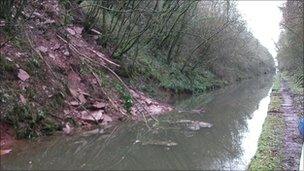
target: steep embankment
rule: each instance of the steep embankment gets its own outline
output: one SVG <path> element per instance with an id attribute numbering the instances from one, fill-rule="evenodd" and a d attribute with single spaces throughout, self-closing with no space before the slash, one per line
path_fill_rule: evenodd
<path id="1" fill-rule="evenodd" d="M 75 25 L 71 23 L 67 25 L 63 24 L 64 19 L 61 14 L 65 12 L 61 5 L 55 0 L 41 2 L 30 1 L 23 13 L 29 19 L 17 28 L 15 28 L 15 32 L 8 33 L 5 29 L 7 23 L 1 20 L 0 41 L 1 45 L 0 72 L 0 87 L 1 145 L 1 150 L 10 144 L 11 135 L 20 138 L 32 138 L 43 135 L 48 135 L 61 129 L 70 134 L 74 127 L 84 127 L 88 129 L 93 126 L 100 124 L 105 126 L 113 122 L 129 118 L 138 119 L 150 115 L 158 114 L 172 109 L 167 105 L 158 103 L 133 87 L 127 86 L 113 70 L 119 66 L 108 57 L 99 51 L 99 47 L 95 41 L 94 36 L 84 33 L 81 25 Z"/>

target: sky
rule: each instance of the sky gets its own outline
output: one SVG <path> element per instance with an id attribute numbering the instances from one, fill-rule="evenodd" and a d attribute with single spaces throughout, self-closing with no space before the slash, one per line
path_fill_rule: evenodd
<path id="1" fill-rule="evenodd" d="M 237 6 L 239 11 L 243 18 L 247 21 L 248 27 L 255 37 L 259 40 L 262 45 L 266 47 L 273 56 L 275 58 L 277 54 L 274 42 L 277 42 L 281 31 L 280 22 L 282 17 L 282 13 L 278 7 L 283 5 L 284 1 L 275 0 L 273 1 L 247 1 L 243 0 L 238 2 Z"/>

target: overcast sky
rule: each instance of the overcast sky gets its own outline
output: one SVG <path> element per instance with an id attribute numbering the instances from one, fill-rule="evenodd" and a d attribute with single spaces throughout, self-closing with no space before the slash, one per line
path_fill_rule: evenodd
<path id="1" fill-rule="evenodd" d="M 242 0 L 244 1 L 238 1 L 238 8 L 240 12 L 243 17 L 247 22 L 250 30 L 253 34 L 269 51 L 275 58 L 277 54 L 275 46 L 274 41 L 277 42 L 279 37 L 280 32 L 281 32 L 279 24 L 281 20 L 282 16 L 282 14 L 279 8 L 278 7 L 283 5 L 284 1 L 277 1 L 279 0 L 271 1 L 248 1 Z"/>

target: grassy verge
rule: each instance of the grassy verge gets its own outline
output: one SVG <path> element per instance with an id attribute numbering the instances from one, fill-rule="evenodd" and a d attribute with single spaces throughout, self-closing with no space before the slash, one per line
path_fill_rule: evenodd
<path id="1" fill-rule="evenodd" d="M 271 101 L 269 105 L 268 113 L 264 123 L 261 135 L 259 139 L 258 145 L 258 149 L 249 166 L 249 170 L 281 170 L 282 168 L 281 164 L 283 159 L 283 149 L 284 130 L 285 126 L 284 119 L 281 115 L 282 112 L 281 109 L 282 98 L 279 92 L 280 88 L 280 76 L 278 75 L 275 80 L 271 95 Z"/>

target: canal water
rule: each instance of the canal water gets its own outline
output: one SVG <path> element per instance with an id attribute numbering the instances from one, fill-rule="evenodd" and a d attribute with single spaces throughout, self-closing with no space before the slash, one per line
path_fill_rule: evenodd
<path id="1" fill-rule="evenodd" d="M 246 169 L 255 153 L 257 148 L 257 143 L 267 111 L 270 100 L 269 96 L 272 84 L 272 77 L 264 77 L 257 79 L 244 81 L 237 85 L 230 86 L 210 93 L 183 98 L 179 98 L 174 102 L 175 110 L 158 118 L 158 122 L 149 119 L 150 129 L 143 123 L 128 122 L 105 129 L 101 129 L 70 136 L 58 136 L 45 137 L 35 141 L 26 142 L 16 146 L 11 154 L 1 158 L 1 169 L 45 169 L 52 170 L 56 169 L 91 170 L 111 169 L 120 170 L 138 170 L 150 169 L 174 170 L 237 169 Z M 211 128 L 209 124 L 204 124 L 200 127 L 192 124 L 206 122 L 212 124 Z"/>

